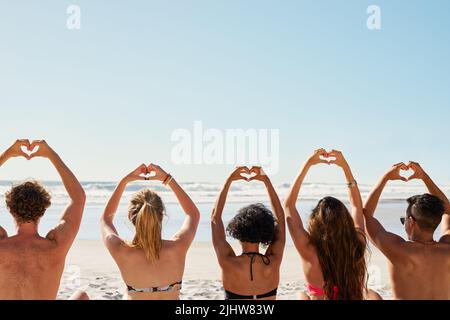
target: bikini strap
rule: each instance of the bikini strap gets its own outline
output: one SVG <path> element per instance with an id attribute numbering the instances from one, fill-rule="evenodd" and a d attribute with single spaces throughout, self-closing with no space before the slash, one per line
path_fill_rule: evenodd
<path id="1" fill-rule="evenodd" d="M 253 264 L 256 256 L 260 256 L 262 260 L 265 265 L 269 265 L 270 263 L 270 258 L 258 252 L 245 252 L 242 254 L 244 254 L 250 257 L 250 269 L 251 281 L 253 281 Z"/>

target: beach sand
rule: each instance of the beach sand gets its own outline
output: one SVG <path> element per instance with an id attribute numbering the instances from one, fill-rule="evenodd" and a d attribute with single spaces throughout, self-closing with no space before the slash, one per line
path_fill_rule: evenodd
<path id="1" fill-rule="evenodd" d="M 123 298 L 124 286 L 118 268 L 101 241 L 91 240 L 76 240 L 66 259 L 66 268 L 61 283 L 58 299 L 66 299 L 77 289 L 84 289 L 92 299 L 101 300 L 119 300 Z M 199 242 L 193 244 L 188 253 L 181 295 L 181 299 L 186 300 L 222 300 L 224 296 L 220 276 L 220 272 L 212 244 Z M 297 298 L 299 291 L 304 290 L 305 284 L 299 257 L 293 245 L 287 245 L 281 269 L 281 282 L 279 288 L 278 299 L 289 300 Z M 386 261 L 383 255 L 376 249 L 371 247 L 371 257 L 369 263 L 369 287 L 377 291 L 385 299 L 390 299 L 390 291 Z"/>

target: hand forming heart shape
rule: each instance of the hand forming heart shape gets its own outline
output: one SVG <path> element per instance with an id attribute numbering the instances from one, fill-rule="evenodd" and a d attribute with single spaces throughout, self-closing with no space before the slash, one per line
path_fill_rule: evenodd
<path id="1" fill-rule="evenodd" d="M 253 178 L 257 176 L 256 172 L 253 172 L 247 167 L 246 166 L 247 172 L 241 172 L 240 175 L 245 180 L 248 182 Z"/>
<path id="2" fill-rule="evenodd" d="M 248 182 L 255 180 L 262 180 L 262 178 L 266 175 L 261 167 L 256 166 L 250 167 L 252 168 L 241 166 L 243 167 L 237 167 L 233 173 L 232 174 L 233 180 L 244 180 Z"/>
<path id="3" fill-rule="evenodd" d="M 153 170 L 149 171 L 148 168 L 146 171 L 141 173 L 139 176 L 145 178 L 146 180 L 150 180 L 150 178 L 154 178 L 156 176 L 156 172 Z"/>
<path id="4" fill-rule="evenodd" d="M 24 154 L 28 156 L 27 158 L 30 159 L 32 155 L 39 151 L 39 146 L 34 146 L 32 149 L 31 145 L 27 145 L 29 146 L 21 146 L 21 150 Z"/>
<path id="5" fill-rule="evenodd" d="M 45 140 L 35 140 L 31 142 L 27 139 L 19 139 L 15 141 L 15 143 L 4 153 L 9 157 L 23 157 L 29 160 L 35 157 L 49 157 L 55 154 L 53 150 L 49 147 Z"/>
<path id="6" fill-rule="evenodd" d="M 406 182 L 416 179 L 423 179 L 424 171 L 418 163 L 410 161 L 408 164 L 403 163 L 403 162 L 396 164 L 389 170 L 388 175 L 389 179 L 394 180 L 400 180 Z"/>
<path id="7" fill-rule="evenodd" d="M 308 163 L 311 165 L 324 164 L 330 165 L 332 164 L 337 165 L 342 167 L 342 166 L 346 165 L 346 161 L 344 157 L 340 151 L 334 150 L 334 149 L 329 152 L 324 149 L 325 148 L 321 148 L 314 151 L 313 155 L 308 159 Z"/>
<path id="8" fill-rule="evenodd" d="M 410 181 L 411 177 L 413 177 L 415 173 L 415 172 L 408 164 L 407 167 L 404 169 L 400 169 L 399 175 L 407 180 L 406 181 L 406 182 Z"/>
<path id="9" fill-rule="evenodd" d="M 329 163 L 331 163 L 337 159 L 335 155 L 334 156 L 331 152 L 329 153 L 330 152 L 325 152 L 325 153 L 320 155 L 320 160 L 323 160 Z"/>
<path id="10" fill-rule="evenodd" d="M 172 181 L 171 175 L 167 173 L 159 166 L 155 164 L 151 164 L 147 166 L 146 164 L 142 164 L 139 166 L 125 177 L 126 181 L 149 180 L 156 180 L 164 182 L 168 177 Z"/>

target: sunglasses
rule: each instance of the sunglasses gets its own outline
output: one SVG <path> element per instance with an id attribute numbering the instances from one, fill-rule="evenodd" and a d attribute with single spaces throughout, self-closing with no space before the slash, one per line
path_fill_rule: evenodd
<path id="1" fill-rule="evenodd" d="M 416 220 L 411 214 L 410 216 L 400 217 L 400 221 L 402 225 L 405 225 L 407 217 L 408 218 L 410 218 L 414 220 L 414 221 Z"/>

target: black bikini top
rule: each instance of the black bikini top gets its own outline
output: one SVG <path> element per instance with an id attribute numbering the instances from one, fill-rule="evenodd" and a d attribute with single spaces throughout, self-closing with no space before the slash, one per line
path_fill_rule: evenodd
<path id="1" fill-rule="evenodd" d="M 270 258 L 258 252 L 243 252 L 243 255 L 246 255 L 250 257 L 250 269 L 251 281 L 253 281 L 253 264 L 257 256 L 261 257 L 262 260 L 265 265 L 269 265 L 271 261 L 270 262 Z"/>
<path id="2" fill-rule="evenodd" d="M 225 299 L 228 300 L 235 300 L 248 299 L 252 300 L 265 298 L 272 297 L 277 295 L 277 288 L 273 290 L 264 294 L 254 295 L 243 295 L 237 294 L 227 290 L 225 290 Z M 251 281 L 253 281 L 253 264 L 257 256 L 261 257 L 262 260 L 265 265 L 269 265 L 270 263 L 270 258 L 258 252 L 244 252 L 243 255 L 246 255 L 250 257 L 250 269 Z"/>

